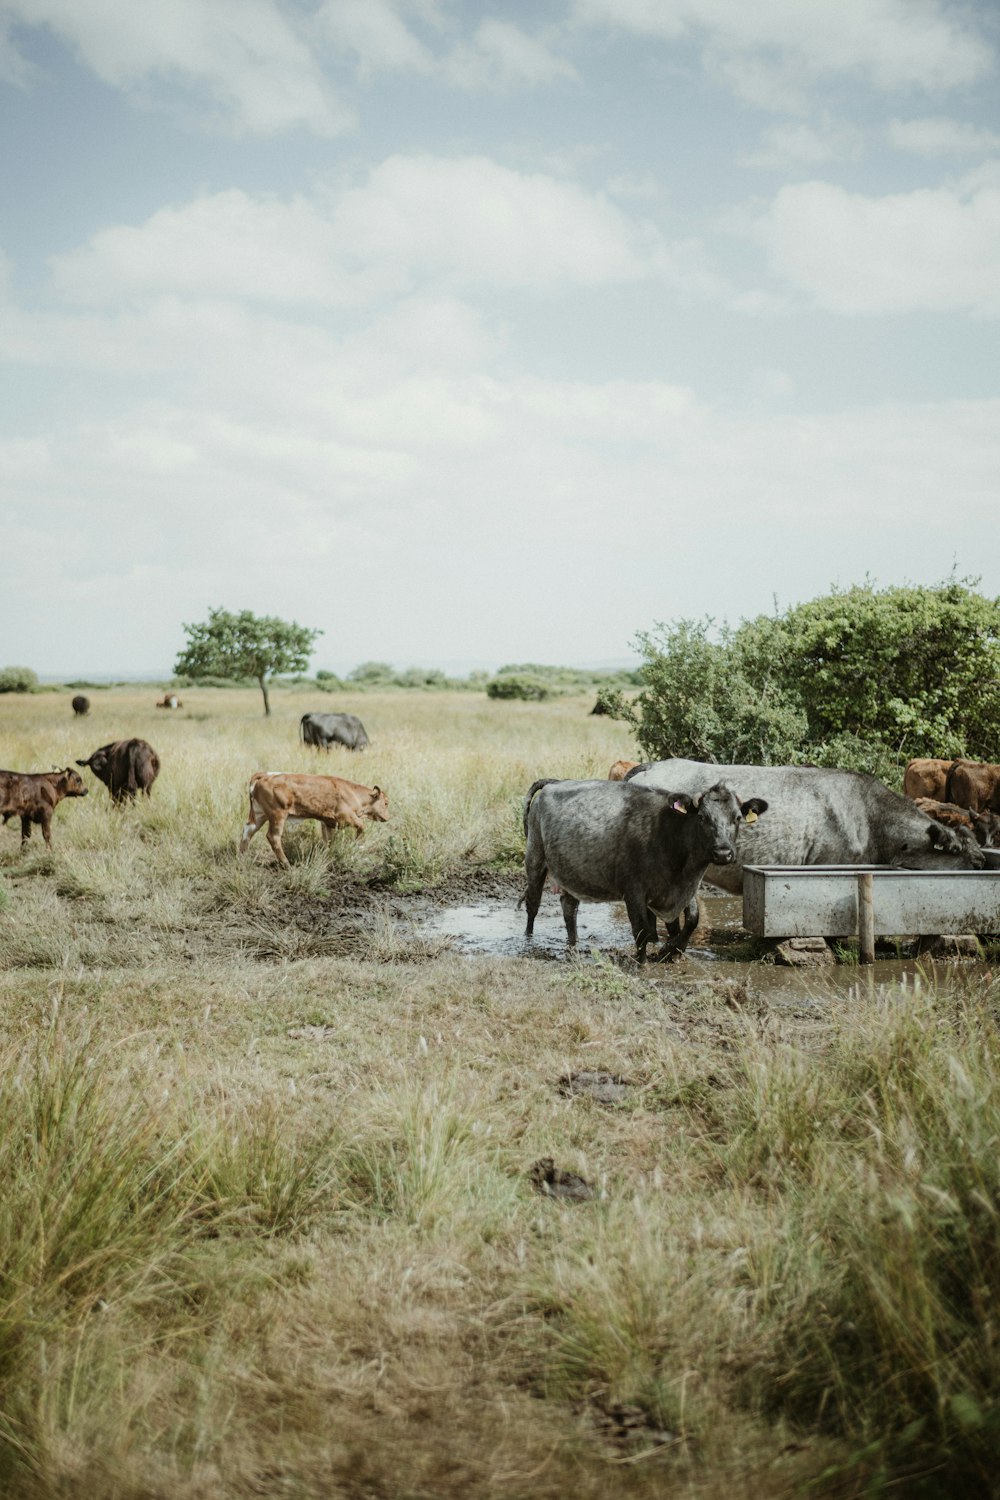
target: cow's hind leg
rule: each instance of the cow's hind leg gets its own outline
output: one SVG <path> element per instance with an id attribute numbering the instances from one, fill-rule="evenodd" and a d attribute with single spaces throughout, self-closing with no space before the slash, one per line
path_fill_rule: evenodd
<path id="1" fill-rule="evenodd" d="M 567 933 L 567 939 L 570 946 L 575 946 L 577 942 L 577 915 L 579 904 L 579 900 L 564 889 L 560 893 L 562 910 Z"/>
<path id="2" fill-rule="evenodd" d="M 540 838 L 532 838 L 529 832 L 525 855 L 526 887 L 522 898 L 527 914 L 525 937 L 532 937 L 534 921 L 538 911 L 547 873 L 547 868 L 542 844 Z"/>
<path id="3" fill-rule="evenodd" d="M 657 942 L 657 930 L 655 914 L 648 907 L 644 893 L 625 891 L 625 904 L 636 946 L 636 958 L 639 963 L 645 962 L 647 944 Z"/>
<path id="4" fill-rule="evenodd" d="M 257 833 L 267 820 L 266 814 L 259 810 L 251 800 L 247 821 L 244 826 L 239 847 L 239 852 L 244 853 L 247 849 L 251 838 Z"/>
<path id="5" fill-rule="evenodd" d="M 20 819 L 21 827 L 21 838 L 22 844 L 31 838 L 31 819 L 30 815 L 24 816 L 23 814 Z"/>

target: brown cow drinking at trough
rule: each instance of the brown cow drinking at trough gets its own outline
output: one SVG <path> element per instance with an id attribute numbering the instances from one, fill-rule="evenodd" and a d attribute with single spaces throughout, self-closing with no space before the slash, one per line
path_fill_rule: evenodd
<path id="1" fill-rule="evenodd" d="M 113 801 L 117 803 L 134 798 L 138 790 L 148 796 L 160 769 L 160 760 L 152 746 L 145 739 L 134 738 L 110 743 L 100 747 L 86 760 L 77 760 L 76 765 L 87 767 L 107 786 Z"/>
<path id="2" fill-rule="evenodd" d="M 337 828 L 354 827 L 358 838 L 363 833 L 366 820 L 388 821 L 387 796 L 377 787 L 369 787 L 335 776 L 272 772 L 255 772 L 249 782 L 250 807 L 239 848 L 245 853 L 251 839 L 267 821 L 268 827 L 267 839 L 280 865 L 286 870 L 290 867 L 282 845 L 281 836 L 286 823 L 315 818 L 320 822 L 324 840 L 328 842 L 332 831 Z"/>
<path id="3" fill-rule="evenodd" d="M 914 803 L 922 812 L 947 826 L 957 828 L 964 827 L 972 833 L 980 847 L 995 847 L 1000 840 L 1000 817 L 991 811 L 977 812 L 950 802 L 943 802 L 924 797 L 915 797 Z"/>
<path id="4" fill-rule="evenodd" d="M 88 795 L 88 790 L 79 774 L 69 766 L 65 770 L 45 773 L 22 773 L 0 770 L 0 811 L 4 824 L 12 817 L 20 817 L 22 845 L 30 836 L 32 823 L 40 824 L 45 842 L 51 846 L 50 824 L 55 808 L 64 797 Z"/>

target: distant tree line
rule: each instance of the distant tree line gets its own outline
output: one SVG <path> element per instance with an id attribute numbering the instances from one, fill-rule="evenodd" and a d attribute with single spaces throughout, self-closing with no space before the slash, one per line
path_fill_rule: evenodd
<path id="1" fill-rule="evenodd" d="M 774 614 L 716 628 L 711 619 L 660 624 L 639 636 L 641 692 L 630 702 L 619 692 L 601 694 L 609 713 L 631 725 L 644 754 L 652 760 L 676 756 L 732 763 L 806 763 L 866 770 L 888 778 L 911 756 L 969 757 L 990 760 L 1000 758 L 1000 602 L 976 592 L 977 579 L 949 579 L 935 586 L 878 588 L 870 581 Z"/>

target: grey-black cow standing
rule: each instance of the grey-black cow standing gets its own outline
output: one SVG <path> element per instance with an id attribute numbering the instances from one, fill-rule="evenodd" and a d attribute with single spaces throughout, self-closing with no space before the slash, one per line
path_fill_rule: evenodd
<path id="1" fill-rule="evenodd" d="M 542 780 L 533 784 L 524 802 L 527 936 L 531 935 L 548 871 L 558 885 L 569 944 L 576 944 L 579 901 L 625 901 L 639 962 L 645 961 L 647 944 L 658 941 L 657 917 L 666 922 L 669 935 L 660 958 L 683 951 L 697 923 L 696 890 L 708 865 L 734 861 L 736 831 L 746 817 L 754 820 L 767 810 L 768 802 L 755 797 L 743 802 L 721 782 L 696 795 L 638 787 L 627 782 Z"/>
<path id="2" fill-rule="evenodd" d="M 744 864 L 782 866 L 863 864 L 888 865 L 909 869 L 982 869 L 985 859 L 970 831 L 945 826 L 920 811 L 914 803 L 867 774 L 830 768 L 709 764 L 678 758 L 643 765 L 630 772 L 623 785 L 649 789 L 668 788 L 692 794 L 704 791 L 720 778 L 739 786 L 742 793 L 767 799 L 773 809 L 766 820 L 739 828 L 735 860 L 710 863 L 707 880 L 735 894 L 742 890 Z"/>
<path id="3" fill-rule="evenodd" d="M 347 713 L 313 713 L 302 715 L 299 728 L 300 740 L 307 745 L 328 750 L 332 744 L 339 744 L 352 751 L 359 751 L 369 746 L 369 740 L 363 724 L 357 716 Z"/>

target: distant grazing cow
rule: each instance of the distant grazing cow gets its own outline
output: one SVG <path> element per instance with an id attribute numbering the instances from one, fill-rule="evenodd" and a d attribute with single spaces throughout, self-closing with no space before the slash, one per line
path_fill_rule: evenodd
<path id="1" fill-rule="evenodd" d="M 976 812 L 988 811 L 1000 813 L 1000 765 L 974 762 L 962 759 L 955 762 L 949 774 L 947 786 L 947 800 Z"/>
<path id="2" fill-rule="evenodd" d="M 639 763 L 628 760 L 620 759 L 613 763 L 609 771 L 607 779 L 611 781 L 623 781 L 630 770 L 634 769 Z"/>
<path id="3" fill-rule="evenodd" d="M 914 800 L 921 798 L 929 798 L 938 801 L 946 800 L 946 787 L 949 773 L 956 762 L 952 759 L 916 758 L 909 761 L 904 772 L 903 787 L 904 795 Z"/>
<path id="4" fill-rule="evenodd" d="M 603 699 L 598 698 L 594 706 L 590 711 L 590 716 L 599 716 L 608 715 L 609 711 Z"/>
<path id="5" fill-rule="evenodd" d="M 299 729 L 301 742 L 314 747 L 329 750 L 331 745 L 339 744 L 353 751 L 359 751 L 369 746 L 369 739 L 361 721 L 356 715 L 345 713 L 307 713 L 301 717 Z"/>
<path id="6" fill-rule="evenodd" d="M 155 707 L 165 709 L 178 709 L 184 706 L 181 699 L 175 695 L 166 695 L 161 700 L 157 700 Z"/>
<path id="7" fill-rule="evenodd" d="M 657 941 L 657 917 L 666 921 L 669 937 L 660 958 L 682 951 L 697 923 L 696 892 L 707 867 L 735 861 L 735 835 L 745 817 L 754 823 L 768 809 L 767 801 L 754 797 L 744 802 L 721 781 L 698 794 L 648 789 L 625 781 L 537 781 L 529 790 L 524 805 L 527 935 L 531 935 L 548 871 L 560 887 L 562 908 L 569 944 L 577 942 L 577 912 L 580 901 L 625 901 L 640 963 L 645 960 L 647 944 Z"/>
<path id="8" fill-rule="evenodd" d="M 947 802 L 940 802 L 930 798 L 914 798 L 914 805 L 929 816 L 949 827 L 969 829 L 981 847 L 995 847 L 1000 838 L 1000 816 L 988 810 L 978 812 Z"/>
<path id="9" fill-rule="evenodd" d="M 55 808 L 64 797 L 88 795 L 87 788 L 78 772 L 69 767 L 62 771 L 43 773 L 22 773 L 0 770 L 0 811 L 5 825 L 11 817 L 20 817 L 22 845 L 29 837 L 32 823 L 40 824 L 46 844 L 51 844 L 50 824 Z"/>
<path id="10" fill-rule="evenodd" d="M 908 869 L 981 869 L 986 861 L 975 839 L 965 828 L 950 828 L 928 817 L 910 800 L 864 773 L 829 768 L 709 764 L 677 758 L 646 765 L 630 773 L 624 784 L 664 788 L 694 793 L 705 790 L 721 777 L 744 794 L 766 798 L 773 808 L 767 819 L 739 829 L 735 861 L 710 868 L 706 879 L 732 893 L 742 891 L 744 865 L 882 864 Z"/>
<path id="11" fill-rule="evenodd" d="M 72 698 L 71 705 L 76 716 L 84 716 L 89 713 L 90 705 L 90 701 L 85 695 L 76 695 Z"/>
<path id="12" fill-rule="evenodd" d="M 387 798 L 379 787 L 368 787 L 339 777 L 277 772 L 255 772 L 249 782 L 250 809 L 239 847 L 245 853 L 251 839 L 266 822 L 268 826 L 267 838 L 279 864 L 285 869 L 291 868 L 283 849 L 281 836 L 286 824 L 311 819 L 320 821 L 324 840 L 328 842 L 334 829 L 353 827 L 360 838 L 367 820 L 386 822 L 389 816 Z"/>
<path id="13" fill-rule="evenodd" d="M 76 764 L 88 768 L 107 786 L 113 801 L 117 803 L 135 797 L 137 791 L 141 791 L 148 796 L 160 769 L 160 760 L 152 746 L 144 739 L 134 738 L 110 743 L 99 748 L 86 760 L 77 760 Z"/>

